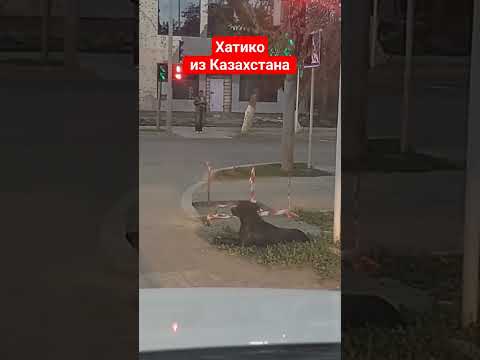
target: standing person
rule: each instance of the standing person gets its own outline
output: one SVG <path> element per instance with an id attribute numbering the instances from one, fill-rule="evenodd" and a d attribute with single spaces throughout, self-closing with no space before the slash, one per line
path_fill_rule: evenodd
<path id="1" fill-rule="evenodd" d="M 251 128 L 256 109 L 257 94 L 258 90 L 259 89 L 254 89 L 254 90 L 249 100 L 249 103 L 245 112 L 244 120 L 241 131 L 241 134 L 246 134 L 249 130 Z"/>
<path id="2" fill-rule="evenodd" d="M 199 95 L 195 97 L 194 102 L 195 107 L 196 111 L 195 118 L 195 131 L 198 132 L 202 132 L 203 130 L 203 125 L 206 109 L 206 100 L 202 90 L 200 90 L 198 94 Z"/>

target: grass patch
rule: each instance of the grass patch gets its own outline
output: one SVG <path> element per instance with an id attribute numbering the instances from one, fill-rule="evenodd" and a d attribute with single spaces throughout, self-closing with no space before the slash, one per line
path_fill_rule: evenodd
<path id="1" fill-rule="evenodd" d="M 390 329 L 368 328 L 358 329 L 354 331 L 344 332 L 342 335 L 342 359 L 351 360 L 417 359 L 456 360 L 465 360 L 469 358 L 459 353 L 449 342 L 454 334 L 445 322 L 438 319 L 425 317 L 417 319 L 417 322 L 403 329 Z"/>
<path id="2" fill-rule="evenodd" d="M 303 209 L 295 209 L 294 212 L 299 216 L 298 220 L 302 221 L 308 224 L 319 226 L 322 229 L 327 229 L 331 231 L 333 227 L 333 212 L 331 211 L 307 210 Z"/>
<path id="3" fill-rule="evenodd" d="M 221 231 L 214 236 L 210 237 L 209 240 L 215 247 L 232 255 L 248 257 L 254 259 L 257 263 L 265 265 L 302 266 L 311 266 L 321 278 L 325 279 L 339 276 L 341 267 L 339 245 L 333 242 L 332 235 L 332 221 L 333 215 L 329 212 L 319 212 L 315 211 L 299 210 L 301 220 L 305 218 L 307 223 L 321 226 L 323 231 L 321 235 L 317 236 L 308 235 L 312 240 L 306 243 L 277 244 L 263 248 L 254 246 L 248 246 L 242 247 L 239 243 L 238 233 L 228 226 L 223 227 Z"/>
<path id="4" fill-rule="evenodd" d="M 249 179 L 251 170 L 251 167 L 242 167 L 234 167 L 233 169 L 221 170 L 215 173 L 215 179 L 221 181 Z M 281 164 L 276 163 L 274 164 L 268 164 L 255 166 L 256 177 L 287 177 L 289 174 L 281 169 Z M 312 168 L 313 169 L 308 168 L 306 163 L 294 163 L 294 169 L 289 175 L 293 177 L 312 177 L 327 176 L 332 175 L 327 172 Z"/>
<path id="5" fill-rule="evenodd" d="M 375 259 L 380 265 L 380 272 L 378 276 L 391 278 L 410 286 L 427 292 L 434 300 L 434 307 L 429 314 L 420 316 L 404 313 L 405 317 L 411 321 L 405 330 L 368 328 L 354 330 L 344 334 L 342 338 L 343 358 L 350 359 L 468 359 L 452 347 L 450 340 L 459 339 L 475 344 L 480 344 L 480 328 L 476 326 L 468 329 L 462 329 L 460 325 L 461 302 L 462 260 L 461 256 L 410 256 L 394 257 L 387 254 L 380 254 Z"/>

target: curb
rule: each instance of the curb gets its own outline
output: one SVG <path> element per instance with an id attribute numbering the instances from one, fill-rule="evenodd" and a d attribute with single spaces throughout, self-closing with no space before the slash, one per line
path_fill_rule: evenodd
<path id="1" fill-rule="evenodd" d="M 194 184 L 187 188 L 182 195 L 181 200 L 181 208 L 187 215 L 189 219 L 197 221 L 200 217 L 198 211 L 193 207 L 192 202 L 193 195 L 197 189 L 207 184 L 206 177 L 207 179 L 207 172 L 202 176 L 202 180 Z M 219 168 L 213 170 L 212 175 L 213 176 L 218 172 L 227 170 L 231 170 L 239 168 L 258 166 L 274 164 L 278 164 L 278 162 L 267 162 L 265 163 L 261 163 L 243 164 L 239 166 L 232 166 Z M 331 174 L 331 171 L 325 170 L 315 166 L 313 168 L 320 171 L 324 171 Z M 335 174 L 330 175 L 335 177 Z"/>
<path id="2" fill-rule="evenodd" d="M 182 209 L 187 215 L 191 220 L 198 220 L 200 216 L 197 210 L 193 207 L 192 202 L 193 195 L 199 188 L 203 186 L 207 183 L 204 179 L 192 185 L 182 194 L 181 201 L 181 207 Z"/>

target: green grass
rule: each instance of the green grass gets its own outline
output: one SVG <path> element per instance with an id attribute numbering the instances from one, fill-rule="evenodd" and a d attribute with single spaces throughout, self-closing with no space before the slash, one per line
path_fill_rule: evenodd
<path id="1" fill-rule="evenodd" d="M 448 326 L 445 322 L 434 317 L 417 319 L 417 322 L 403 329 L 391 329 L 365 328 L 342 333 L 342 359 L 351 360 L 418 359 L 453 360 L 466 360 L 468 358 L 458 353 L 449 342 L 455 334 Z"/>
<path id="2" fill-rule="evenodd" d="M 461 339 L 476 344 L 480 344 L 480 328 L 461 329 L 460 324 L 462 259 L 458 256 L 410 256 L 394 257 L 383 253 L 377 255 L 375 260 L 380 264 L 380 271 L 379 276 L 391 278 L 415 288 L 421 289 L 433 297 L 435 304 L 430 313 L 422 316 L 404 312 L 405 317 L 411 321 L 405 330 L 367 328 L 355 330 L 343 335 L 342 342 L 345 359 L 467 359 L 452 349 L 452 345 L 448 342 L 453 339 Z"/>
<path id="3" fill-rule="evenodd" d="M 240 167 L 236 167 L 232 169 L 222 170 L 216 172 L 215 179 L 220 181 L 231 180 L 249 179 L 251 171 L 251 167 L 246 167 L 242 166 Z M 255 167 L 255 171 L 256 177 L 287 177 L 289 174 L 281 169 L 281 164 L 275 163 L 276 164 L 259 165 Z M 289 175 L 293 177 L 316 177 L 330 175 L 326 172 L 316 169 L 308 169 L 307 164 L 305 163 L 294 163 L 294 169 Z"/>
<path id="4" fill-rule="evenodd" d="M 299 216 L 299 220 L 304 222 L 308 224 L 315 225 L 319 226 L 322 229 L 327 229 L 331 230 L 333 226 L 333 212 L 331 211 L 308 210 L 302 209 L 295 209 L 294 212 Z"/>
<path id="5" fill-rule="evenodd" d="M 339 276 L 341 267 L 339 251 L 339 245 L 334 243 L 332 237 L 332 217 L 331 212 L 325 213 L 314 211 L 299 210 L 301 218 L 300 220 L 306 219 L 306 222 L 316 225 L 320 225 L 323 231 L 321 236 L 309 236 L 313 241 L 302 243 L 278 244 L 263 248 L 252 246 L 248 246 L 242 247 L 239 243 L 238 233 L 234 231 L 228 226 L 223 227 L 221 232 L 208 239 L 215 247 L 232 255 L 242 256 L 254 259 L 257 263 L 265 265 L 302 266 L 307 266 L 312 267 L 321 278 L 326 279 Z"/>

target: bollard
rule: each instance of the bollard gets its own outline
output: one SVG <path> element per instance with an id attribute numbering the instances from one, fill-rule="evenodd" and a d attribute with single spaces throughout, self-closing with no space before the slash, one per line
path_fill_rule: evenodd
<path id="1" fill-rule="evenodd" d="M 250 186 L 250 200 L 252 203 L 256 203 L 255 188 L 255 169 L 256 168 L 252 167 L 250 176 L 249 180 Z"/>
<path id="2" fill-rule="evenodd" d="M 210 165 L 210 163 L 209 162 L 205 162 L 205 164 L 207 167 L 207 202 L 209 206 L 211 203 L 211 180 L 213 169 Z"/>

